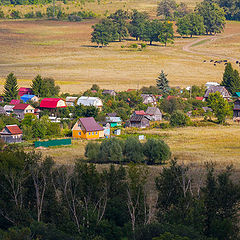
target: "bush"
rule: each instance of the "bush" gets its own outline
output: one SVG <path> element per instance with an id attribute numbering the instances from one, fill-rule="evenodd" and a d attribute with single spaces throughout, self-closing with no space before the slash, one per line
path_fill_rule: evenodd
<path id="1" fill-rule="evenodd" d="M 162 164 L 166 162 L 171 156 L 171 152 L 169 146 L 162 140 L 156 139 L 150 138 L 152 139 L 148 139 L 146 143 L 144 145 L 143 150 L 148 162 L 148 164 Z"/>
<path id="2" fill-rule="evenodd" d="M 71 14 L 69 15 L 68 16 L 68 20 L 71 22 L 77 22 L 82 20 L 82 18 L 81 17 L 76 15 Z"/>
<path id="3" fill-rule="evenodd" d="M 141 43 L 141 48 L 144 49 L 146 48 L 147 44 L 145 43 Z"/>
<path id="4" fill-rule="evenodd" d="M 25 14 L 24 17 L 27 18 L 34 18 L 35 17 L 34 12 L 29 12 Z"/>
<path id="5" fill-rule="evenodd" d="M 125 142 L 124 149 L 123 153 L 126 161 L 129 162 L 135 162 L 139 163 L 143 162 L 144 158 L 143 149 L 142 145 L 139 140 L 135 137 L 129 137 Z"/>
<path id="6" fill-rule="evenodd" d="M 180 111 L 176 111 L 171 115 L 170 120 L 170 125 L 173 127 L 182 127 L 188 125 L 189 121 L 190 121 L 189 117 L 184 114 L 184 113 Z"/>
<path id="7" fill-rule="evenodd" d="M 171 126 L 167 123 L 160 123 L 159 126 L 160 128 L 165 129 L 169 128 Z"/>
<path id="8" fill-rule="evenodd" d="M 35 13 L 36 17 L 37 18 L 43 18 L 44 14 L 40 11 L 38 11 Z"/>
<path id="9" fill-rule="evenodd" d="M 19 11 L 17 10 L 12 10 L 12 12 L 10 14 L 11 18 L 16 19 L 20 19 L 21 17 L 21 15 Z"/>
<path id="10" fill-rule="evenodd" d="M 5 17 L 4 13 L 0 8 L 0 19 L 3 19 Z"/>
<path id="11" fill-rule="evenodd" d="M 90 142 L 86 145 L 85 152 L 85 157 L 87 157 L 89 161 L 97 162 L 99 160 L 100 148 L 100 144 L 91 142 Z"/>
<path id="12" fill-rule="evenodd" d="M 134 49 L 138 48 L 138 44 L 134 43 L 135 44 L 131 44 L 130 47 L 131 48 L 136 48 Z"/>

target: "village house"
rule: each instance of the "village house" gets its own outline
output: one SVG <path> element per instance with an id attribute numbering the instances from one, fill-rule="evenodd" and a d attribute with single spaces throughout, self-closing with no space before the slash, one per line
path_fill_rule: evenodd
<path id="1" fill-rule="evenodd" d="M 13 114 L 15 114 L 17 118 L 22 120 L 24 118 L 25 114 L 33 114 L 35 113 L 34 109 L 35 111 L 35 108 L 28 104 L 21 103 L 16 105 L 13 108 Z"/>
<path id="2" fill-rule="evenodd" d="M 132 115 L 130 119 L 130 127 L 145 128 L 150 126 L 150 122 L 149 118 L 148 118 L 144 115 Z"/>
<path id="3" fill-rule="evenodd" d="M 93 117 L 89 117 L 85 118 L 79 118 L 76 123 L 72 129 L 72 137 L 76 139 L 81 139 L 79 138 L 86 139 L 95 139 L 104 138 L 104 128 L 97 123 Z"/>
<path id="4" fill-rule="evenodd" d="M 141 96 L 143 100 L 143 104 L 150 104 L 154 106 L 157 104 L 157 100 L 155 96 L 152 94 L 141 94 Z"/>
<path id="5" fill-rule="evenodd" d="M 28 94 L 26 95 L 32 95 L 33 93 L 32 89 L 30 88 L 20 87 L 18 91 L 18 95 L 21 96 Z"/>
<path id="6" fill-rule="evenodd" d="M 121 126 L 122 122 L 122 119 L 119 117 L 106 117 L 106 122 L 110 124 L 111 127 L 116 127 Z"/>
<path id="7" fill-rule="evenodd" d="M 56 113 L 59 108 L 63 108 L 67 107 L 67 106 L 64 100 L 60 98 L 46 98 L 42 99 L 42 100 L 40 104 L 40 109 L 44 110 L 45 109 L 49 110 L 51 113 L 52 114 L 56 114 Z"/>
<path id="8" fill-rule="evenodd" d="M 77 101 L 77 98 L 79 97 L 75 97 L 69 96 L 67 97 L 66 98 L 66 104 L 68 107 L 71 106 L 75 106 L 75 105 Z"/>
<path id="9" fill-rule="evenodd" d="M 240 118 L 240 99 L 236 100 L 234 103 L 233 114 L 233 118 Z"/>
<path id="10" fill-rule="evenodd" d="M 31 101 L 34 102 L 38 102 L 39 100 L 39 98 L 37 96 L 28 94 L 24 94 L 26 95 L 21 96 L 21 99 L 23 102 L 24 103 Z"/>
<path id="11" fill-rule="evenodd" d="M 195 99 L 199 101 L 203 101 L 204 99 L 204 97 L 195 97 Z"/>
<path id="12" fill-rule="evenodd" d="M 150 119 L 153 121 L 161 121 L 162 119 L 162 114 L 160 110 L 158 109 L 160 108 L 154 107 L 148 107 L 146 111 L 146 114 L 149 115 Z"/>
<path id="13" fill-rule="evenodd" d="M 220 84 L 216 82 L 207 82 L 205 85 L 206 88 L 208 89 L 210 87 L 220 86 Z"/>
<path id="14" fill-rule="evenodd" d="M 6 125 L 2 131 L 0 133 L 1 138 L 4 142 L 9 143 L 15 143 L 22 142 L 22 136 L 23 134 L 21 129 L 16 125 Z"/>
<path id="15" fill-rule="evenodd" d="M 20 104 L 20 100 L 16 99 L 12 99 L 10 102 L 10 105 L 15 105 Z"/>
<path id="16" fill-rule="evenodd" d="M 81 96 L 78 100 L 77 103 L 77 105 L 89 106 L 93 106 L 97 108 L 101 111 L 103 106 L 102 100 L 100 98 L 96 97 Z"/>
<path id="17" fill-rule="evenodd" d="M 105 95 L 107 95 L 116 96 L 116 92 L 113 90 L 103 90 L 102 94 Z"/>
<path id="18" fill-rule="evenodd" d="M 7 115 L 5 110 L 4 107 L 0 106 L 0 115 Z"/>
<path id="19" fill-rule="evenodd" d="M 14 105 L 6 105 L 5 104 L 4 109 L 7 115 L 9 115 L 13 113 L 13 111 Z"/>
<path id="20" fill-rule="evenodd" d="M 219 92 L 223 97 L 225 99 L 229 100 L 231 97 L 230 93 L 227 90 L 224 86 L 212 86 L 208 88 L 205 93 L 204 98 L 205 102 L 208 98 L 210 93 L 214 93 Z"/>

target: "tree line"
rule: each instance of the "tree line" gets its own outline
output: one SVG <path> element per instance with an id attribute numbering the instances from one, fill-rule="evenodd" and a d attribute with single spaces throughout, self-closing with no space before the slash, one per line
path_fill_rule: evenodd
<path id="1" fill-rule="evenodd" d="M 95 165 L 77 161 L 74 166 L 62 165 L 56 165 L 50 157 L 42 157 L 41 153 L 25 152 L 13 146 L 4 148 L 1 144 L 0 159 L 0 238 L 4 240 L 14 240 L 43 239 L 50 240 L 59 239 L 68 240 L 93 239 L 110 240 L 114 239 L 119 240 L 127 239 L 144 240 L 163 240 L 167 239 L 178 240 L 212 240 L 239 239 L 239 220 L 238 216 L 240 196 L 240 185 L 232 180 L 233 168 L 228 167 L 220 172 L 216 172 L 213 164 L 208 163 L 205 168 L 196 168 L 180 165 L 174 160 L 168 166 L 155 173 L 154 182 L 150 183 L 150 170 L 147 166 L 131 164 L 127 166 L 109 166 L 99 171 Z"/>

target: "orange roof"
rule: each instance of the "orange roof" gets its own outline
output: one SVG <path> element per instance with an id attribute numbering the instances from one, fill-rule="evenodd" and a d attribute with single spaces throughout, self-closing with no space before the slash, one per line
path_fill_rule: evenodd
<path id="1" fill-rule="evenodd" d="M 6 125 L 5 128 L 7 128 L 9 132 L 13 135 L 22 134 L 23 133 L 21 129 L 16 125 Z"/>

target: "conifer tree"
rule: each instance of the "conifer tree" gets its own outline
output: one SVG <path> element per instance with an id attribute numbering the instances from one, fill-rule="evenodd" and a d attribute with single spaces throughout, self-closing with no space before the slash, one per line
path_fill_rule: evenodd
<path id="1" fill-rule="evenodd" d="M 160 74 L 156 80 L 158 89 L 164 94 L 167 94 L 169 92 L 170 88 L 168 84 L 167 74 L 165 74 L 163 70 L 162 70 Z"/>
<path id="2" fill-rule="evenodd" d="M 4 98 L 6 102 L 10 102 L 12 99 L 16 99 L 18 95 L 18 89 L 17 80 L 13 73 L 10 73 L 7 77 L 5 82 L 4 89 Z"/>
<path id="3" fill-rule="evenodd" d="M 226 87 L 228 91 L 232 94 L 236 92 L 236 91 L 240 91 L 240 79 L 239 72 L 236 70 L 234 70 L 231 64 L 232 63 L 228 63 L 225 68 L 225 70 L 223 76 L 223 80 L 221 84 L 221 85 Z"/>
<path id="4" fill-rule="evenodd" d="M 42 95 L 43 87 L 43 83 L 44 85 L 42 77 L 39 75 L 38 75 L 33 79 L 32 83 L 31 87 L 32 87 L 33 92 L 36 96 L 41 97 Z"/>

